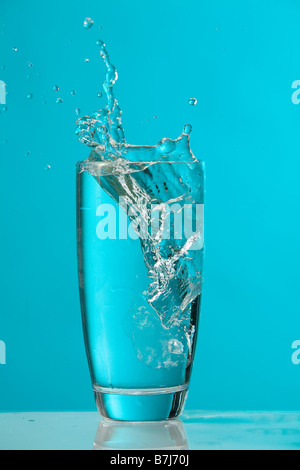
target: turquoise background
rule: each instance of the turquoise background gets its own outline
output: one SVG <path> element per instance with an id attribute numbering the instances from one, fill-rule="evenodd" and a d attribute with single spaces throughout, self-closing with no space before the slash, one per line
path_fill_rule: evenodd
<path id="1" fill-rule="evenodd" d="M 177 138 L 188 121 L 194 126 L 190 144 L 196 156 L 206 161 L 207 170 L 205 287 L 198 348 L 187 409 L 299 410 L 300 365 L 292 364 L 292 343 L 300 338 L 299 239 L 300 107 L 292 102 L 293 82 L 300 79 L 299 42 L 300 3 L 296 0 L 192 0 L 66 1 L 0 0 L 0 68 L 0 80 L 7 82 L 7 111 L 0 114 L 0 155 L 1 169 L 0 198 L 1 221 L 0 240 L 0 338 L 7 347 L 7 365 L 0 365 L 0 410 L 95 410 L 83 342 L 77 282 L 75 215 L 75 162 L 87 158 L 89 150 L 77 142 L 74 132 L 77 106 L 85 114 L 95 111 L 103 102 L 96 97 L 104 78 L 104 66 L 98 57 L 97 38 L 105 41 L 120 78 L 115 90 L 124 114 L 123 120 L 128 142 L 136 144 L 155 144 L 163 137 Z M 88 32 L 81 25 L 87 16 L 96 22 Z M 196 107 L 187 105 L 190 97 L 199 99 Z M 55 84 L 61 88 L 59 92 L 52 91 Z M 64 103 L 56 104 L 56 98 L 62 98 Z"/>

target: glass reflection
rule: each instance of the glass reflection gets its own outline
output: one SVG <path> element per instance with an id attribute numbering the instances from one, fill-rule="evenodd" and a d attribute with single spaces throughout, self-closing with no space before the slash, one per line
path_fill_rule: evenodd
<path id="1" fill-rule="evenodd" d="M 188 442 L 183 423 L 179 420 L 152 422 L 119 422 L 104 419 L 99 424 L 96 435 L 94 445 L 94 450 L 117 450 L 136 449 L 173 450 L 188 450 Z"/>

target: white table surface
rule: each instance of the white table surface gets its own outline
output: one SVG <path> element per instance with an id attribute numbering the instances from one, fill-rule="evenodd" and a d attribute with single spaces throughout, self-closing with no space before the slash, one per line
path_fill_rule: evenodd
<path id="1" fill-rule="evenodd" d="M 102 420 L 96 412 L 58 412 L 6 413 L 0 413 L 0 450 L 80 450 L 131 449 L 218 450 L 254 450 L 259 449 L 300 450 L 300 412 L 274 412 L 270 413 L 240 412 L 229 413 L 194 411 L 184 412 L 180 420 L 156 423 L 128 423 L 110 422 Z"/>

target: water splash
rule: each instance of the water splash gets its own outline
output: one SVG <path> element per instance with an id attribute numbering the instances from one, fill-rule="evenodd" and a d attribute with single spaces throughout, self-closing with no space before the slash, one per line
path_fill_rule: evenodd
<path id="1" fill-rule="evenodd" d="M 203 204 L 203 168 L 192 152 L 189 145 L 192 126 L 188 123 L 184 128 L 183 133 L 175 140 L 164 138 L 155 146 L 141 146 L 131 145 L 126 142 L 122 121 L 122 112 L 114 93 L 114 86 L 118 78 L 117 70 L 111 62 L 104 41 L 97 40 L 97 44 L 100 48 L 100 54 L 106 66 L 106 75 L 103 88 L 107 103 L 106 107 L 81 118 L 77 122 L 76 134 L 81 142 L 90 147 L 91 153 L 88 159 L 81 164 L 82 171 L 88 170 L 97 180 L 103 189 L 119 204 L 120 200 L 133 210 L 129 216 L 134 230 L 141 238 L 141 247 L 150 282 L 138 305 L 133 305 L 131 309 L 133 313 L 131 330 L 138 357 L 149 365 L 156 368 L 177 366 L 179 358 L 173 361 L 173 356 L 183 356 L 182 360 L 191 353 L 194 331 L 191 325 L 192 306 L 202 293 L 202 271 L 203 241 L 200 233 L 196 232 L 189 239 L 169 240 L 164 238 L 167 221 L 167 211 L 170 203 L 177 203 L 179 207 L 178 212 L 182 210 L 184 204 Z M 162 327 L 161 336 L 162 351 L 150 361 L 148 352 L 143 350 L 144 339 L 140 335 L 146 330 L 139 327 L 140 322 L 153 326 L 158 319 Z M 144 227 L 149 227 L 152 214 L 149 208 L 156 203 L 160 211 L 160 228 L 157 233 L 141 236 Z M 96 172 L 94 162 L 104 163 Z M 139 163 L 143 166 L 135 167 L 134 163 Z M 196 222 L 194 214 L 191 219 Z"/>

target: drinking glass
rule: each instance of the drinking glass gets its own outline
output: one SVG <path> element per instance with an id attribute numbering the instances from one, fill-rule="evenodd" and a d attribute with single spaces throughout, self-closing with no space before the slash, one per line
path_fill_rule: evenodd
<path id="1" fill-rule="evenodd" d="M 176 418 L 182 412 L 187 395 L 195 351 L 201 302 L 204 246 L 204 164 L 200 162 L 165 162 L 131 163 L 93 162 L 87 161 L 77 163 L 77 219 L 79 282 L 84 335 L 86 350 L 97 407 L 101 415 L 107 418 L 124 421 L 156 421 Z"/>

